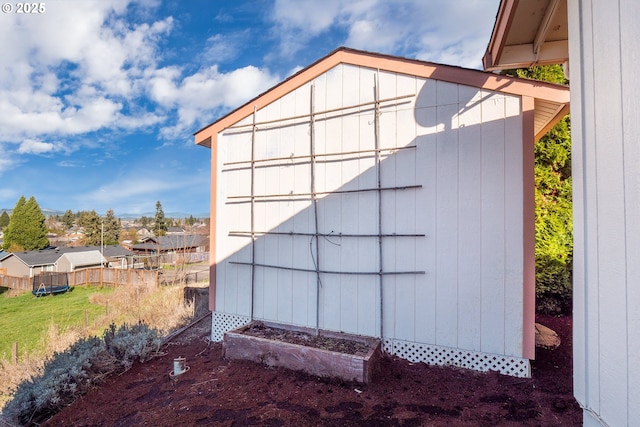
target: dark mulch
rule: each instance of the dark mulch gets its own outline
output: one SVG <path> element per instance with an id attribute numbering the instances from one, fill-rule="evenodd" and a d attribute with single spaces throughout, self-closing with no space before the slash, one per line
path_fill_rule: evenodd
<path id="1" fill-rule="evenodd" d="M 434 367 L 390 357 L 383 358 L 381 372 L 369 385 L 363 385 L 321 378 L 277 368 L 270 368 L 249 362 L 223 360 L 222 345 L 208 342 L 209 327 L 208 320 L 190 329 L 167 345 L 163 355 L 143 364 L 137 364 L 124 374 L 110 378 L 105 383 L 60 412 L 44 424 L 50 426 L 181 426 L 215 425 L 228 426 L 425 426 L 581 426 L 583 414 L 572 395 L 571 317 L 538 316 L 537 321 L 556 331 L 562 340 L 561 346 L 554 350 L 538 349 L 531 379 L 514 378 L 494 373 L 482 373 L 447 367 Z M 172 379 L 173 360 L 185 356 L 189 371 Z"/>

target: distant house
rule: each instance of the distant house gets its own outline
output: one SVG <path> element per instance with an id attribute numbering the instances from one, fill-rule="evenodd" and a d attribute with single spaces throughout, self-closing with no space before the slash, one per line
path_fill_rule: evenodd
<path id="1" fill-rule="evenodd" d="M 3 270 L 2 263 L 3 259 L 4 259 L 10 255 L 9 253 L 4 251 L 5 250 L 0 249 L 0 274 L 6 274 L 6 270 L 4 268 Z"/>
<path id="2" fill-rule="evenodd" d="M 57 264 L 59 269 L 58 271 L 69 272 L 85 268 L 105 266 L 107 262 L 106 258 L 101 254 L 99 250 L 88 250 L 86 251 L 70 252 L 62 254 L 62 256 L 58 259 Z"/>
<path id="3" fill-rule="evenodd" d="M 1 261 L 2 268 L 5 270 L 7 275 L 18 277 L 33 277 L 38 274 L 45 272 L 53 272 L 66 271 L 58 269 L 58 261 L 63 254 L 60 250 L 50 249 L 45 250 L 14 252 Z"/>
<path id="4" fill-rule="evenodd" d="M 5 252 L 6 256 L 0 256 L 0 267 L 6 275 L 18 277 L 32 277 L 43 272 L 69 272 L 85 268 L 104 266 L 116 268 L 125 268 L 133 263 L 133 252 L 118 246 L 106 246 L 102 248 L 98 246 L 87 246 L 85 247 L 64 247 L 40 250 L 9 253 Z"/>
<path id="5" fill-rule="evenodd" d="M 75 227 L 75 225 L 72 229 L 68 230 L 66 236 L 69 240 L 70 241 L 76 241 L 80 240 L 84 238 L 84 229 L 80 227 Z"/>
<path id="6" fill-rule="evenodd" d="M 116 268 L 129 268 L 133 266 L 135 256 L 134 252 L 122 246 L 118 245 L 110 245 L 102 247 L 103 254 L 107 261 L 109 267 Z"/>
<path id="7" fill-rule="evenodd" d="M 149 229 L 145 227 L 142 227 L 137 229 L 136 233 L 139 239 L 141 240 L 144 238 L 148 237 L 153 236 L 153 234 Z"/>
<path id="8" fill-rule="evenodd" d="M 185 230 L 183 228 L 179 227 L 168 227 L 167 231 L 166 232 L 167 235 L 178 234 L 184 234 L 185 232 Z"/>
<path id="9" fill-rule="evenodd" d="M 162 254 L 185 253 L 205 252 L 208 242 L 208 236 L 193 234 L 175 234 L 156 237 L 147 237 L 140 244 L 133 245 L 132 250 L 137 253 L 150 254 Z"/>

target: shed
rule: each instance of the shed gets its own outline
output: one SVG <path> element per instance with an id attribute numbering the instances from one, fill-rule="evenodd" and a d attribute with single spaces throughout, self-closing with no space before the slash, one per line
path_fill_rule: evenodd
<path id="1" fill-rule="evenodd" d="M 86 268 L 103 266 L 107 264 L 107 260 L 99 250 L 89 250 L 87 251 L 64 252 L 58 261 L 60 271 L 66 271 L 68 272 Z"/>
<path id="2" fill-rule="evenodd" d="M 355 50 L 342 47 L 194 134 L 197 144 L 211 148 L 211 279 L 212 339 L 220 341 L 226 331 L 256 320 L 381 338 L 385 352 L 414 361 L 496 371 L 515 376 L 530 376 L 529 359 L 534 358 L 534 141 L 568 112 L 569 95 L 567 87 L 512 78 L 468 69 Z"/>

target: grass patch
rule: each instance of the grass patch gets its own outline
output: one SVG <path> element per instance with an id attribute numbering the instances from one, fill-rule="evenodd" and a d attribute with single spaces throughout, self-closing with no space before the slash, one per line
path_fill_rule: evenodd
<path id="1" fill-rule="evenodd" d="M 148 287 L 144 286 L 96 287 L 85 287 L 80 286 L 69 293 L 35 298 L 30 293 L 16 295 L 12 290 L 0 296 L 0 366 L 0 411 L 13 396 L 19 384 L 42 375 L 45 369 L 45 364 L 80 340 L 88 339 L 92 336 L 101 336 L 110 325 L 136 325 L 142 323 L 163 335 L 190 321 L 194 312 L 194 303 L 184 303 L 184 287 L 177 286 Z M 11 347 L 14 341 L 19 342 L 19 355 L 17 365 L 11 359 Z M 88 312 L 89 326 L 85 328 L 84 309 Z"/>
<path id="2" fill-rule="evenodd" d="M 47 335 L 49 330 L 54 324 L 60 332 L 72 327 L 84 326 L 86 309 L 90 327 L 94 325 L 97 318 L 105 313 L 105 308 L 98 304 L 92 304 L 89 299 L 93 295 L 107 295 L 112 292 L 114 288 L 82 287 L 74 287 L 72 291 L 62 294 L 45 296 L 37 298 L 30 293 L 13 296 L 8 292 L 0 296 L 0 344 L 0 358 L 11 359 L 13 342 L 18 342 L 19 353 L 41 354 L 45 352 L 43 336 Z"/>

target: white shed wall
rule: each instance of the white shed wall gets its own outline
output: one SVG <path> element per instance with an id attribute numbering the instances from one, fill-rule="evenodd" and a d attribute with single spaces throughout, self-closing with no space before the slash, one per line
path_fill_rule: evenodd
<path id="1" fill-rule="evenodd" d="M 637 118 L 640 107 L 640 83 L 637 78 L 637 67 L 640 50 L 637 41 L 640 36 L 640 4 L 634 0 L 622 0 L 614 3 L 568 0 L 570 40 L 574 207 L 574 394 L 585 410 L 585 425 L 640 426 L 640 310 L 640 266 L 638 262 L 640 251 L 640 125 Z"/>
<path id="2" fill-rule="evenodd" d="M 216 312 L 315 328 L 317 314 L 319 328 L 373 336 L 383 333 L 385 339 L 523 358 L 523 126 L 521 98 L 462 85 L 379 71 L 379 98 L 383 99 L 416 95 L 382 104 L 379 122 L 381 148 L 416 147 L 381 153 L 380 181 L 382 187 L 421 186 L 413 189 L 381 191 L 382 234 L 421 234 L 425 236 L 383 238 L 382 267 L 383 272 L 425 272 L 382 276 L 382 320 L 378 275 L 322 274 L 319 297 L 316 301 L 316 274 L 275 268 L 255 267 L 253 294 L 251 290 L 251 266 L 230 264 L 231 260 L 251 263 L 251 238 L 230 236 L 229 232 L 251 230 L 251 203 L 230 197 L 251 194 L 251 164 L 228 165 L 232 162 L 251 159 L 251 127 L 229 129 L 219 135 L 216 248 Z M 319 254 L 315 252 L 315 240 L 308 236 L 258 235 L 255 245 L 255 263 L 314 270 L 317 261 L 321 270 L 348 272 L 378 272 L 380 259 L 376 237 L 348 238 L 337 234 L 378 235 L 378 194 L 374 191 L 352 193 L 322 195 L 318 201 L 318 232 L 337 235 L 319 239 Z M 315 154 L 373 150 L 375 146 L 375 116 L 372 104 L 361 108 L 316 115 Z M 315 79 L 314 112 L 372 102 L 377 70 L 341 64 Z M 375 153 L 318 157 L 315 170 L 316 192 L 372 189 L 377 186 Z M 254 208 L 254 230 L 315 233 L 314 211 L 310 197 L 282 197 L 277 201 L 256 201 Z M 259 126 L 255 136 L 255 159 L 308 155 L 310 151 L 310 127 L 308 117 Z M 255 165 L 255 195 L 309 193 L 311 168 L 307 159 L 295 159 Z M 310 113 L 310 82 L 255 113 L 257 123 Z M 252 116 L 241 123 L 252 123 Z"/>

